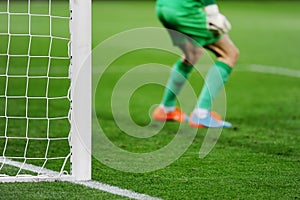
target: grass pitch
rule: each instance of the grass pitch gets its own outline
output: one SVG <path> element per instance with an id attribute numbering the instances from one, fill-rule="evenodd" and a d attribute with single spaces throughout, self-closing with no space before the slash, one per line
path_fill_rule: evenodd
<path id="1" fill-rule="evenodd" d="M 300 30 L 299 11 L 300 2 L 271 1 L 265 2 L 230 2 L 220 2 L 221 11 L 232 21 L 233 29 L 230 34 L 233 40 L 241 51 L 241 57 L 226 86 L 227 106 L 226 119 L 234 124 L 235 128 L 224 130 L 212 151 L 203 159 L 199 159 L 199 150 L 206 134 L 206 130 L 198 130 L 192 143 L 181 157 L 165 168 L 153 172 L 141 173 L 134 173 L 118 171 L 103 164 L 96 159 L 93 159 L 93 179 L 102 182 L 165 199 L 295 199 L 300 198 L 300 135 L 300 109 L 298 105 L 300 98 L 300 79 L 292 76 L 299 73 L 300 62 L 298 58 L 298 49 L 300 42 L 298 34 Z M 118 147 L 127 151 L 138 153 L 150 152 L 160 149 L 170 143 L 174 138 L 179 128 L 178 124 L 167 123 L 157 135 L 146 139 L 141 139 L 129 136 L 117 126 L 111 110 L 111 97 L 115 86 L 120 78 L 137 65 L 151 63 L 158 63 L 170 66 L 177 60 L 177 56 L 168 53 L 149 50 L 139 50 L 127 54 L 117 59 L 102 75 L 101 86 L 95 95 L 95 108 L 99 122 L 108 138 Z M 94 47 L 113 35 L 133 28 L 154 27 L 161 27 L 154 14 L 154 2 L 127 2 L 116 1 L 112 2 L 93 2 L 93 43 Z M 67 183 L 26 183 L 18 184 L 0 184 L 3 199 L 39 199 L 43 198 L 56 199 L 68 198 L 73 199 L 127 199 Z M 159 86 L 150 84 L 139 88 L 133 94 L 129 102 L 130 113 L 135 123 L 145 127 L 150 121 L 148 112 L 152 105 L 160 102 L 163 88 Z M 252 64 L 260 65 L 265 68 L 295 70 L 289 71 L 291 76 L 249 71 Z M 196 93 L 200 91 L 204 80 L 194 71 L 190 81 Z M 155 74 L 155 71 L 147 71 L 138 74 L 137 79 L 145 79 L 150 76 L 166 76 L 162 74 Z M 194 134 L 194 130 L 184 124 L 182 136 L 189 137 Z M 193 106 L 191 100 L 182 98 L 182 103 L 188 113 Z M 121 105 L 125 100 L 126 90 L 117 95 Z M 55 170 L 55 165 L 49 167 Z"/>

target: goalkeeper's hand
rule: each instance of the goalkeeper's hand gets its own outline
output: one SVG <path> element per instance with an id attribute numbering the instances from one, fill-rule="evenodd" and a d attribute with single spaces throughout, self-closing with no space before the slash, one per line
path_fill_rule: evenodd
<path id="1" fill-rule="evenodd" d="M 219 34 L 221 34 L 228 33 L 231 28 L 231 24 L 230 23 L 225 16 L 220 13 L 219 12 L 218 6 L 215 4 L 204 7 L 207 17 L 207 25 L 208 29 Z"/>

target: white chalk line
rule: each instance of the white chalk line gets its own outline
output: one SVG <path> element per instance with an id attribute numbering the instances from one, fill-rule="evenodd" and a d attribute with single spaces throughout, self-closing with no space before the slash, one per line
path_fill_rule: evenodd
<path id="1" fill-rule="evenodd" d="M 114 194 L 121 196 L 128 197 L 133 199 L 142 200 L 161 200 L 160 198 L 154 197 L 144 194 L 137 193 L 130 190 L 122 189 L 118 187 L 113 186 L 106 184 L 101 183 L 96 181 L 71 181 L 74 183 L 86 186 L 92 188 L 104 191 L 109 193 Z"/>
<path id="2" fill-rule="evenodd" d="M 6 176 L 0 178 L 5 182 L 11 182 L 13 179 L 17 182 L 29 182 L 50 181 L 61 180 L 95 189 L 103 191 L 108 193 L 113 194 L 138 200 L 161 200 L 160 198 L 154 197 L 148 195 L 135 192 L 130 190 L 124 189 L 106 184 L 96 181 L 92 180 L 88 181 L 76 181 L 73 176 L 68 175 L 64 175 L 58 172 L 43 168 L 33 165 L 7 159 L 0 159 L 0 163 L 2 163 L 29 171 L 41 174 L 45 174 L 45 176 L 37 176 L 37 177 L 29 175 L 21 175 L 16 177 L 12 177 Z"/>
<path id="3" fill-rule="evenodd" d="M 271 74 L 291 77 L 300 78 L 300 70 L 293 69 L 281 67 L 276 66 L 272 66 L 256 64 L 251 64 L 247 65 L 243 65 L 237 66 L 236 70 L 239 71 L 248 71 L 260 73 Z"/>

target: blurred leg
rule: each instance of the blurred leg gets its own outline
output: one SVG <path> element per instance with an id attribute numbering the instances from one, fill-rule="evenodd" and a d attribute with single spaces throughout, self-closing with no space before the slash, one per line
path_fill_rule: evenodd
<path id="1" fill-rule="evenodd" d="M 228 35 L 224 35 L 220 40 L 213 44 L 206 46 L 207 48 L 215 53 L 217 57 L 217 61 L 215 63 L 211 68 L 208 73 L 205 80 L 205 84 L 203 87 L 196 106 L 195 112 L 197 112 L 200 117 L 204 117 L 208 114 L 211 109 L 212 103 L 219 92 L 224 85 L 227 81 L 231 71 L 235 64 L 238 58 L 239 52 L 238 50 L 230 39 Z"/>
<path id="2" fill-rule="evenodd" d="M 163 97 L 162 105 L 166 107 L 175 107 L 176 103 L 176 96 L 178 95 L 187 79 L 188 79 L 191 72 L 193 68 L 193 64 L 195 64 L 201 55 L 202 55 L 203 51 L 202 47 L 195 47 L 191 44 L 190 43 L 186 43 L 180 47 L 184 53 L 184 57 L 175 63 L 172 69 Z"/>

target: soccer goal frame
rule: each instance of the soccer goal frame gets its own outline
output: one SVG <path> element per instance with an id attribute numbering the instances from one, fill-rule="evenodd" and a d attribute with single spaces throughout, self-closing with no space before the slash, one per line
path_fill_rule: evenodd
<path id="1" fill-rule="evenodd" d="M 71 157 L 71 172 L 75 179 L 76 180 L 91 180 L 91 160 L 92 116 L 92 97 L 91 93 L 92 89 L 92 71 L 91 50 L 92 46 L 91 39 L 91 18 L 92 20 L 91 11 L 91 0 L 70 0 L 70 6 L 71 18 L 70 22 L 71 44 L 71 97 L 72 101 L 71 106 Z"/>
<path id="2" fill-rule="evenodd" d="M 91 48 L 92 50 L 91 27 L 91 12 L 92 0 L 69 0 L 70 16 L 70 20 L 69 24 L 70 30 L 69 56 L 70 60 L 69 74 L 70 82 L 69 94 L 70 102 L 70 107 L 69 116 L 70 126 L 69 141 L 70 151 L 68 159 L 70 160 L 70 174 L 65 174 L 62 172 L 56 172 L 46 169 L 41 169 L 30 164 L 26 166 L 22 163 L 9 159 L 4 158 L 0 156 L 0 163 L 27 170 L 38 173 L 37 177 L 33 175 L 7 176 L 0 176 L 0 182 L 28 182 L 66 180 L 72 180 L 79 181 L 91 179 L 91 165 L 92 113 L 92 73 Z"/>

